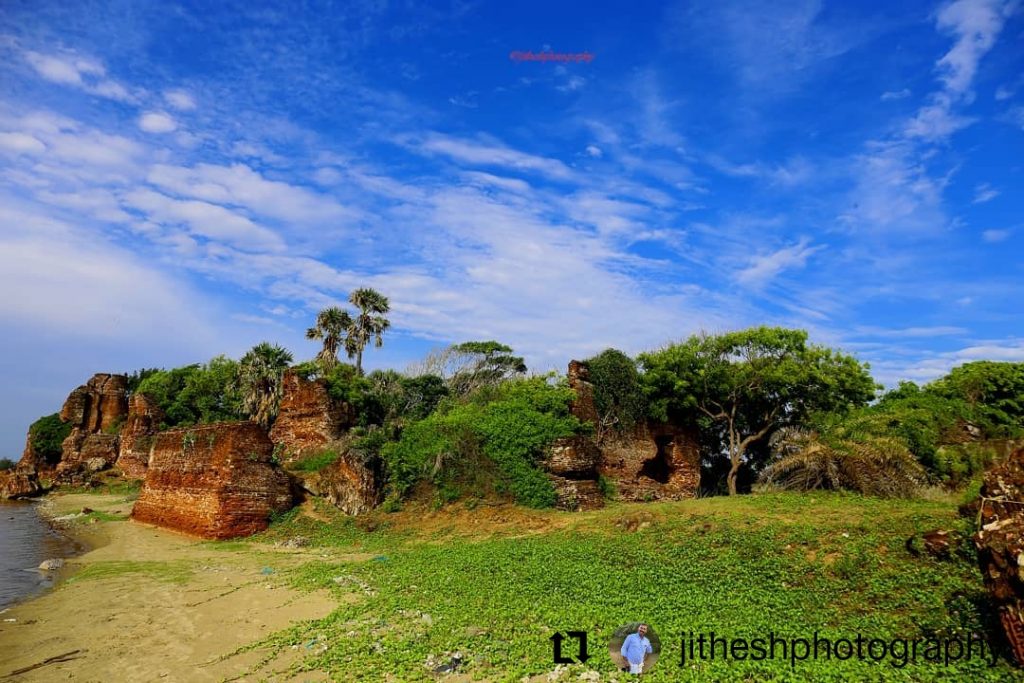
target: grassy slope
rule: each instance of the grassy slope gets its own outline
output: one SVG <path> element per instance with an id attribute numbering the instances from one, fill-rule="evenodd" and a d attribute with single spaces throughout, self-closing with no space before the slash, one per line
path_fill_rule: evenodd
<path id="1" fill-rule="evenodd" d="M 287 516 L 255 542 L 305 535 L 315 544 L 377 554 L 366 562 L 315 561 L 297 570 L 292 580 L 301 587 L 328 587 L 339 596 L 339 608 L 328 618 L 279 634 L 266 644 L 273 649 L 302 643 L 311 654 L 306 667 L 329 672 L 336 680 L 420 680 L 434 677 L 423 664 L 429 656 L 459 651 L 471 658 L 464 672 L 482 680 L 511 680 L 552 671 L 550 635 L 557 630 L 588 630 L 594 656 L 587 665 L 603 673 L 614 671 L 604 645 L 617 625 L 636 620 L 648 620 L 666 644 L 662 658 L 647 680 L 1009 680 L 1017 674 L 1003 658 L 992 670 L 978 661 L 945 667 L 918 663 L 903 668 L 852 661 L 799 662 L 794 670 L 785 662 L 714 662 L 679 668 L 679 635 L 692 630 L 754 638 L 772 630 L 785 637 L 851 637 L 910 638 L 983 629 L 985 597 L 976 567 L 964 559 L 943 561 L 910 555 L 903 544 L 914 533 L 956 524 L 952 503 L 877 500 L 848 495 L 818 493 L 715 498 L 672 503 L 621 505 L 590 513 L 531 512 L 513 508 L 383 514 L 352 520 L 320 507 L 317 521 L 301 513 Z"/>

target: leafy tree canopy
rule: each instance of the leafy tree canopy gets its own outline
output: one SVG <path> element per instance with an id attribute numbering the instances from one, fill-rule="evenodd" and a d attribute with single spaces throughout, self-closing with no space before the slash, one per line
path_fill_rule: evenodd
<path id="1" fill-rule="evenodd" d="M 589 379 L 593 386 L 593 396 L 600 422 L 597 426 L 599 436 L 609 429 L 624 431 L 630 429 L 645 417 L 647 405 L 640 374 L 636 362 L 624 353 L 615 349 L 608 349 L 597 355 L 582 362 L 589 370 Z"/>
<path id="2" fill-rule="evenodd" d="M 814 411 L 842 412 L 864 404 L 874 396 L 877 386 L 869 374 L 867 365 L 831 349 L 808 344 L 806 331 L 769 327 L 760 327 L 717 335 L 700 334 L 658 351 L 641 355 L 639 359 L 646 371 L 643 377 L 651 414 L 661 420 L 684 420 L 700 418 L 712 429 L 720 433 L 731 463 L 727 481 L 730 494 L 735 494 L 737 474 L 749 446 L 781 427 L 798 423 Z"/>
<path id="3" fill-rule="evenodd" d="M 164 427 L 183 426 L 227 420 L 240 420 L 243 416 L 240 392 L 237 387 L 238 363 L 222 355 L 213 358 L 205 364 L 194 364 L 168 370 L 143 370 L 144 378 L 137 384 L 136 391 L 145 394 L 157 403 L 166 415 Z"/>
<path id="4" fill-rule="evenodd" d="M 925 390 L 943 397 L 962 400 L 977 410 L 977 418 L 992 426 L 999 426 L 1010 432 L 1024 431 L 1024 363 L 985 361 L 976 361 L 956 367 L 944 377 L 928 385 Z"/>
<path id="5" fill-rule="evenodd" d="M 42 458 L 50 465 L 55 465 L 60 461 L 62 454 L 62 443 L 70 434 L 72 428 L 70 424 L 62 422 L 59 417 L 59 412 L 38 419 L 29 426 L 29 437 L 32 448 L 36 455 Z"/>

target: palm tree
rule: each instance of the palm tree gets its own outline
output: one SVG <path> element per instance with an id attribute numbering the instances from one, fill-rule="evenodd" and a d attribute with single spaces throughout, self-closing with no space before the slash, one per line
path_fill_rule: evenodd
<path id="1" fill-rule="evenodd" d="M 322 340 L 323 344 L 322 350 L 317 354 L 317 359 L 325 372 L 329 371 L 337 365 L 338 361 L 337 354 L 340 346 L 346 341 L 349 330 L 353 324 L 353 319 L 347 311 L 335 306 L 323 309 L 318 315 L 315 326 L 308 329 L 306 333 L 307 340 Z"/>
<path id="2" fill-rule="evenodd" d="M 766 490 L 777 489 L 785 490 L 846 489 L 883 497 L 911 497 L 925 481 L 925 472 L 903 440 L 890 435 L 875 416 L 863 412 L 847 416 L 825 416 L 812 428 L 789 427 L 781 429 L 770 439 L 776 458 L 761 472 L 760 483 Z"/>
<path id="3" fill-rule="evenodd" d="M 349 298 L 350 303 L 360 311 L 351 323 L 346 341 L 346 350 L 350 357 L 355 356 L 357 372 L 362 375 L 362 358 L 363 352 L 368 343 L 373 340 L 378 348 L 383 345 L 383 334 L 390 326 L 390 322 L 384 315 L 390 311 L 389 299 L 373 289 L 367 288 L 361 288 L 353 291 Z"/>
<path id="4" fill-rule="evenodd" d="M 249 416 L 265 428 L 269 428 L 270 424 L 276 416 L 282 396 L 282 373 L 293 361 L 292 354 L 281 346 L 267 342 L 260 342 L 244 355 L 239 364 L 239 385 L 242 392 L 244 409 Z"/>

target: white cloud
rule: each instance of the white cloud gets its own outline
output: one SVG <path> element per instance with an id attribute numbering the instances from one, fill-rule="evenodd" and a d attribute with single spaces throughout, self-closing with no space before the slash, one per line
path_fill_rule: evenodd
<path id="1" fill-rule="evenodd" d="M 123 198 L 127 205 L 146 214 L 149 219 L 158 223 L 184 225 L 194 234 L 216 241 L 222 241 L 245 250 L 266 251 L 280 251 L 284 249 L 285 243 L 275 232 L 221 206 L 202 201 L 188 200 L 177 200 L 150 190 L 138 189 L 127 192 Z"/>
<path id="2" fill-rule="evenodd" d="M 946 180 L 932 178 L 924 165 L 917 157 L 917 150 L 907 142 L 869 142 L 867 153 L 855 157 L 851 170 L 856 186 L 850 198 L 850 206 L 840 219 L 851 228 L 876 235 L 890 233 L 901 235 L 937 233 L 946 229 L 950 223 L 942 208 L 942 193 Z"/>
<path id="3" fill-rule="evenodd" d="M 985 203 L 993 199 L 999 195 L 999 191 L 993 188 L 987 183 L 980 183 L 975 188 L 975 196 L 972 203 Z"/>
<path id="4" fill-rule="evenodd" d="M 919 109 L 917 113 L 906 125 L 905 134 L 912 138 L 920 138 L 928 142 L 935 142 L 943 140 L 974 122 L 972 118 L 956 114 L 952 111 L 953 103 L 949 96 L 943 93 L 938 93 L 933 98 L 933 102 Z"/>
<path id="5" fill-rule="evenodd" d="M 904 99 L 911 95 L 911 91 L 905 87 L 904 89 L 897 91 L 886 91 L 879 97 L 883 101 L 888 101 Z"/>
<path id="6" fill-rule="evenodd" d="M 598 147 L 594 145 L 588 145 L 585 150 L 588 155 L 594 158 L 602 158 L 602 150 Z"/>
<path id="7" fill-rule="evenodd" d="M 488 186 L 501 189 L 506 191 L 524 193 L 531 189 L 529 183 L 520 179 L 507 177 L 476 171 L 465 171 L 459 174 L 473 185 Z"/>
<path id="8" fill-rule="evenodd" d="M 943 6 L 937 15 L 936 26 L 942 32 L 951 34 L 956 38 L 953 47 L 935 64 L 943 85 L 941 92 L 933 94 L 931 103 L 921 108 L 905 129 L 905 134 L 912 138 L 920 138 L 928 142 L 942 141 L 974 121 L 969 118 L 956 114 L 953 110 L 955 106 L 971 97 L 970 89 L 982 58 L 992 47 L 1015 0 L 956 0 Z"/>
<path id="9" fill-rule="evenodd" d="M 536 172 L 551 178 L 564 180 L 572 176 L 571 170 L 560 160 L 533 155 L 510 148 L 495 140 L 483 137 L 477 140 L 467 140 L 436 133 L 432 133 L 418 145 L 418 149 L 430 153 L 443 155 L 465 164 L 503 167 L 519 171 Z"/>
<path id="10" fill-rule="evenodd" d="M 32 153 L 39 154 L 45 151 L 46 147 L 41 141 L 29 134 L 16 132 L 0 132 L 0 148 L 15 153 Z"/>
<path id="11" fill-rule="evenodd" d="M 244 207 L 256 213 L 283 221 L 305 223 L 329 223 L 346 225 L 360 218 L 360 212 L 345 206 L 328 196 L 304 187 L 267 179 L 244 164 L 225 166 L 198 163 L 194 168 L 157 164 L 152 167 L 147 177 L 148 182 L 179 195 L 216 203 Z"/>
<path id="12" fill-rule="evenodd" d="M 163 112 L 148 112 L 140 116 L 138 123 L 140 129 L 147 132 L 154 133 L 168 133 L 177 130 L 177 124 L 171 116 Z"/>
<path id="13" fill-rule="evenodd" d="M 736 275 L 737 281 L 744 285 L 757 287 L 763 285 L 786 270 L 804 267 L 809 257 L 823 249 L 824 245 L 810 246 L 808 238 L 803 238 L 797 244 L 753 257 L 748 266 L 740 270 Z"/>
<path id="14" fill-rule="evenodd" d="M 71 345 L 84 338 L 116 340 L 132 339 L 134 343 L 182 337 L 191 338 L 188 345 L 209 331 L 209 325 L 194 312 L 193 294 L 177 281 L 147 267 L 137 255 L 111 245 L 104 240 L 75 226 L 32 212 L 10 208 L 0 205 L 0 288 L 19 295 L 0 298 L 0 316 L 13 325 L 41 328 L 60 335 Z"/>
<path id="15" fill-rule="evenodd" d="M 26 59 L 39 75 L 52 82 L 70 85 L 82 85 L 81 71 L 71 62 L 55 57 L 34 52 L 26 52 Z"/>
<path id="16" fill-rule="evenodd" d="M 101 63 L 72 54 L 56 55 L 39 53 L 34 51 L 25 51 L 24 56 L 35 72 L 48 81 L 77 88 L 92 94 L 128 103 L 134 102 L 136 98 L 122 85 L 105 77 L 105 68 Z"/>
<path id="17" fill-rule="evenodd" d="M 194 98 L 186 91 L 180 90 L 168 90 L 163 93 L 165 99 L 170 106 L 178 110 L 184 111 L 193 110 L 197 107 Z"/>
<path id="18" fill-rule="evenodd" d="M 953 47 L 937 63 L 946 90 L 955 94 L 965 94 L 971 86 L 981 58 L 990 50 L 1003 26 L 1005 19 L 1015 2 L 999 0 L 958 0 L 945 5 L 937 15 L 937 27 L 941 30 L 953 34 L 957 39 Z"/>
<path id="19" fill-rule="evenodd" d="M 1011 231 L 1006 229 L 989 229 L 982 232 L 982 237 L 985 242 L 992 243 L 997 243 L 1006 240 L 1011 235 Z"/>
<path id="20" fill-rule="evenodd" d="M 901 328 L 888 328 L 861 326 L 856 329 L 857 336 L 892 338 L 925 338 L 941 336 L 956 336 L 965 334 L 969 331 L 964 327 L 953 326 L 920 326 Z"/>

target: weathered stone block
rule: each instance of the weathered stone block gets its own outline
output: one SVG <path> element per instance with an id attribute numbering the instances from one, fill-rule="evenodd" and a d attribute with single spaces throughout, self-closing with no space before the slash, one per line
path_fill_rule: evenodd
<path id="1" fill-rule="evenodd" d="M 288 457 L 307 451 L 321 448 L 340 437 L 355 421 L 354 411 L 348 403 L 331 400 L 325 380 L 307 380 L 289 369 L 282 377 L 282 400 L 278 414 L 270 433 L 270 438 L 275 445 L 280 445 Z"/>
<path id="2" fill-rule="evenodd" d="M 271 513 L 285 511 L 293 505 L 291 485 L 287 474 L 272 462 L 273 444 L 260 426 L 252 422 L 224 422 L 193 427 L 168 430 L 156 436 L 143 487 L 132 513 L 133 519 L 208 538 L 228 538 L 252 534 L 267 528 Z"/>
<path id="3" fill-rule="evenodd" d="M 158 428 L 166 417 L 156 402 L 144 394 L 136 393 L 130 399 L 127 417 L 121 432 L 119 455 L 116 465 L 126 478 L 139 480 L 144 479 L 150 455 Z"/>
<path id="4" fill-rule="evenodd" d="M 382 502 L 381 472 L 379 463 L 365 461 L 359 456 L 349 451 L 343 451 L 338 460 L 318 472 L 311 474 L 304 482 L 304 486 L 314 494 L 325 498 L 348 515 L 356 515 L 367 512 Z"/>
<path id="5" fill-rule="evenodd" d="M 559 509 L 576 511 L 600 508 L 604 506 L 604 497 L 596 480 L 590 479 L 571 479 L 554 475 L 549 475 L 558 496 L 556 507 Z"/>

